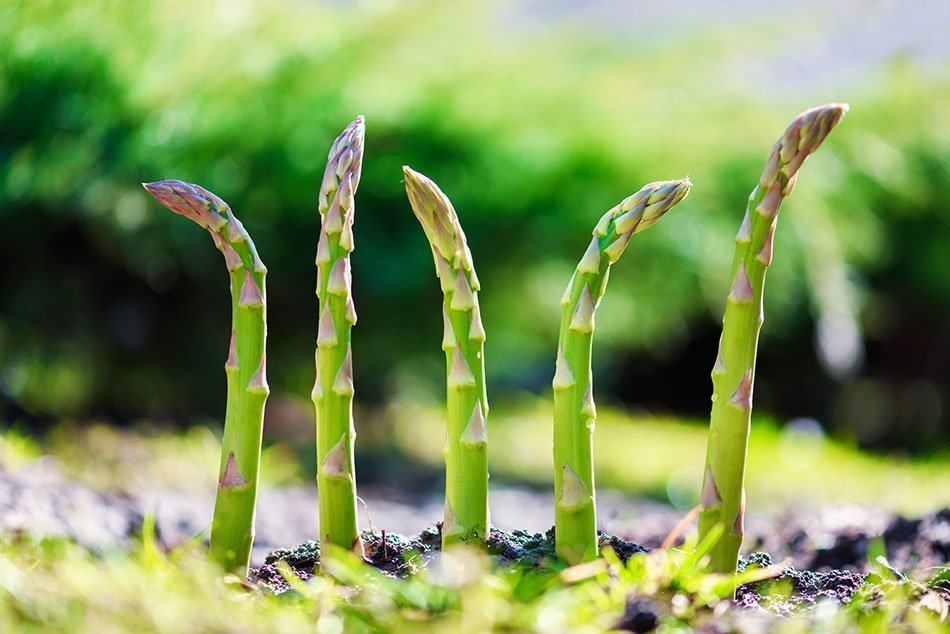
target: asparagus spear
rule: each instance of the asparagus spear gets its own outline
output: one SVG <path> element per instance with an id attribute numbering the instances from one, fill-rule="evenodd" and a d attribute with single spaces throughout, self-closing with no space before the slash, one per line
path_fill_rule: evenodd
<path id="1" fill-rule="evenodd" d="M 255 504 L 258 486 L 264 406 L 269 392 L 266 376 L 266 305 L 265 282 L 266 270 L 247 231 L 222 199 L 200 186 L 175 180 L 166 180 L 142 185 L 162 204 L 171 210 L 192 220 L 210 232 L 216 247 L 222 252 L 229 272 L 232 301 L 232 326 L 228 356 L 225 366 L 227 381 L 227 404 L 218 483 L 210 541 L 210 558 L 228 570 L 240 575 L 246 574 L 254 533 Z"/>
<path id="2" fill-rule="evenodd" d="M 318 272 L 319 321 L 315 355 L 316 377 L 312 398 L 316 411 L 320 533 L 322 545 L 332 544 L 362 554 L 363 547 L 358 528 L 354 457 L 355 433 L 352 410 L 354 390 L 352 370 L 351 330 L 357 319 L 351 291 L 350 254 L 353 250 L 354 196 L 360 180 L 364 141 L 364 121 L 361 115 L 347 126 L 331 147 L 319 197 L 321 228 L 316 257 Z"/>
<path id="3" fill-rule="evenodd" d="M 594 559 L 598 553 L 594 485 L 592 436 L 596 412 L 592 390 L 591 357 L 595 310 L 605 291 L 610 266 L 620 258 L 633 234 L 646 229 L 688 195 L 691 185 L 688 179 L 650 183 L 604 214 L 593 231 L 593 237 L 561 299 L 562 315 L 554 380 L 554 436 L 556 553 L 571 565 Z"/>
<path id="4" fill-rule="evenodd" d="M 443 546 L 461 542 L 485 542 L 489 528 L 487 448 L 487 427 L 488 404 L 484 378 L 484 345 L 486 335 L 480 316 L 477 294 L 479 284 L 465 236 L 451 202 L 432 180 L 404 166 L 406 190 L 414 213 L 420 222 L 430 243 L 443 294 L 444 335 L 442 345 L 446 355 L 447 377 L 447 438 L 444 451 L 446 462 L 446 497 L 442 536 Z"/>
<path id="5" fill-rule="evenodd" d="M 750 195 L 744 219 L 736 237 L 736 248 L 718 355 L 712 371 L 714 391 L 703 483 L 701 491 L 700 540 L 720 525 L 724 533 L 710 552 L 710 569 L 730 574 L 736 570 L 738 552 L 742 541 L 745 508 L 744 475 L 751 414 L 756 354 L 759 331 L 764 319 L 763 306 L 764 286 L 766 271 L 772 260 L 773 241 L 780 203 L 792 191 L 799 169 L 806 158 L 815 151 L 848 110 L 846 104 L 827 104 L 804 112 L 795 119 L 773 147 L 758 184 Z"/>

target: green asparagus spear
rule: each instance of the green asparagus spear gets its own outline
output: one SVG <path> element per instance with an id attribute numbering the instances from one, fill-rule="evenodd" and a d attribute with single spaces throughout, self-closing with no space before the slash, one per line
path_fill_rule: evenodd
<path id="1" fill-rule="evenodd" d="M 607 212 L 596 225 L 591 242 L 579 263 L 561 300 L 562 315 L 554 380 L 554 450 L 556 509 L 556 553 L 571 565 L 594 559 L 598 553 L 595 502 L 592 435 L 596 413 L 592 389 L 591 357 L 595 310 L 605 291 L 610 266 L 620 258 L 633 234 L 646 229 L 688 195 L 691 185 L 688 179 L 651 183 Z"/>
<path id="2" fill-rule="evenodd" d="M 736 246 L 718 356 L 712 371 L 714 389 L 704 477 L 701 491 L 700 540 L 721 525 L 723 534 L 710 553 L 710 570 L 726 573 L 735 572 L 743 533 L 745 506 L 744 477 L 751 412 L 758 335 L 764 319 L 763 302 L 766 271 L 772 260 L 773 240 L 780 203 L 792 191 L 799 169 L 806 158 L 815 151 L 848 110 L 845 104 L 828 104 L 804 112 L 795 119 L 773 147 L 759 182 L 750 196 L 744 219 L 736 237 Z"/>
<path id="3" fill-rule="evenodd" d="M 480 316 L 477 294 L 479 284 L 465 236 L 451 202 L 432 180 L 404 166 L 406 190 L 414 213 L 420 222 L 430 243 L 443 294 L 444 335 L 442 345 L 446 355 L 447 377 L 447 438 L 444 451 L 446 462 L 446 499 L 442 535 L 443 547 L 458 542 L 482 543 L 487 539 L 489 527 L 487 445 L 488 402 L 484 379 L 484 346 L 486 335 Z"/>
<path id="4" fill-rule="evenodd" d="M 232 327 L 228 357 L 225 366 L 227 381 L 227 404 L 218 483 L 210 541 L 210 558 L 228 570 L 240 575 L 246 574 L 254 533 L 255 504 L 258 486 L 264 407 L 269 391 L 266 376 L 266 319 L 265 268 L 247 231 L 222 199 L 199 186 L 175 180 L 166 180 L 143 185 L 157 200 L 172 211 L 189 218 L 209 231 L 216 246 L 223 254 L 230 277 L 232 304 Z"/>
<path id="5" fill-rule="evenodd" d="M 315 356 L 316 376 L 312 399 L 316 409 L 320 535 L 323 546 L 330 544 L 363 554 L 363 547 L 358 528 L 354 456 L 355 433 L 352 410 L 354 390 L 352 369 L 351 328 L 357 321 L 351 290 L 350 254 L 353 250 L 354 196 L 360 180 L 364 141 L 364 121 L 361 115 L 348 126 L 331 146 L 319 197 L 321 228 L 316 257 L 318 272 L 319 323 Z"/>

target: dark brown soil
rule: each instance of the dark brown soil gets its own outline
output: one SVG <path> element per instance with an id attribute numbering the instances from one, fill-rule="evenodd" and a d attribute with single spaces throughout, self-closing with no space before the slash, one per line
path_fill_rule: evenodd
<path id="1" fill-rule="evenodd" d="M 852 571 L 836 569 L 820 572 L 798 570 L 792 567 L 785 567 L 779 575 L 768 580 L 740 586 L 736 594 L 736 603 L 743 607 L 766 607 L 778 613 L 789 613 L 804 608 L 808 608 L 823 600 L 832 600 L 841 604 L 846 604 L 865 581 L 866 576 Z M 774 565 L 768 553 L 755 553 L 740 561 L 739 570 L 743 571 L 755 567 L 768 567 Z"/>
<path id="2" fill-rule="evenodd" d="M 417 536 L 409 538 L 399 535 L 363 532 L 364 559 L 380 571 L 395 577 L 406 577 L 426 566 L 441 550 L 441 537 L 438 526 L 428 528 Z M 525 568 L 538 568 L 556 560 L 554 545 L 554 528 L 544 533 L 533 533 L 523 530 L 507 531 L 491 530 L 485 549 L 495 564 L 501 566 L 515 565 Z M 310 540 L 295 548 L 278 550 L 269 554 L 260 568 L 250 570 L 249 579 L 277 593 L 281 593 L 291 588 L 276 567 L 279 561 L 285 562 L 299 578 L 305 580 L 311 578 L 320 564 L 320 546 L 318 542 Z M 624 562 L 635 554 L 649 552 L 645 548 L 615 536 L 600 535 L 601 547 L 610 547 Z"/>
<path id="3" fill-rule="evenodd" d="M 919 586 L 883 559 L 875 563 L 876 569 L 869 573 L 859 572 L 868 568 L 870 536 L 855 530 L 839 534 L 829 547 L 811 552 L 812 569 L 803 570 L 784 565 L 772 578 L 738 587 L 735 606 L 748 609 L 765 609 L 778 615 L 791 615 L 811 608 L 825 600 L 846 605 L 866 581 L 882 582 L 882 571 L 891 581 Z M 950 544 L 950 508 L 917 519 L 895 517 L 879 539 L 891 561 L 898 561 L 906 568 L 916 568 L 922 562 L 945 565 Z M 397 577 L 409 576 L 424 567 L 441 551 L 439 527 L 431 527 L 411 539 L 398 535 L 366 532 L 363 536 L 366 560 L 382 572 Z M 492 530 L 486 548 L 496 565 L 538 568 L 555 562 L 554 528 L 544 533 Z M 319 566 L 320 548 L 317 542 L 309 541 L 293 549 L 275 551 L 266 557 L 264 565 L 251 571 L 250 580 L 276 593 L 283 593 L 291 588 L 276 568 L 279 561 L 284 561 L 300 579 L 309 579 Z M 663 606 L 647 598 L 631 598 L 618 627 L 623 630 L 645 632 L 654 628 L 663 612 Z M 601 533 L 601 546 L 610 548 L 624 561 L 649 549 L 616 536 Z M 758 552 L 740 560 L 739 572 L 755 567 L 764 568 L 775 566 L 769 553 Z M 950 588 L 937 583 L 935 589 L 950 599 Z"/>

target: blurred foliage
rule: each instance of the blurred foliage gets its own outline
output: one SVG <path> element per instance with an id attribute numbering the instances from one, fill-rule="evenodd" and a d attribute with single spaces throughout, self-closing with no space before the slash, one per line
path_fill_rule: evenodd
<path id="1" fill-rule="evenodd" d="M 741 60 L 768 58 L 798 23 L 683 30 L 635 41 L 552 22 L 526 22 L 519 2 L 445 3 L 417 1 L 349 3 L 164 1 L 160 3 L 36 1 L 0 5 L 0 377 L 10 419 L 111 415 L 121 420 L 221 415 L 228 306 L 224 269 L 207 236 L 147 199 L 137 183 L 169 176 L 200 183 L 229 201 L 254 236 L 269 270 L 270 381 L 275 393 L 309 393 L 315 315 L 313 258 L 317 228 L 316 194 L 327 150 L 337 131 L 358 113 L 367 115 L 367 154 L 358 202 L 354 289 L 360 320 L 353 349 L 360 399 L 383 400 L 401 391 L 403 376 L 423 377 L 436 390 L 441 371 L 439 293 L 427 247 L 404 198 L 398 167 L 407 163 L 438 180 L 458 208 L 480 273 L 491 390 L 521 387 L 544 393 L 551 377 L 561 290 L 600 213 L 647 181 L 691 175 L 696 187 L 687 204 L 642 237 L 616 269 L 598 319 L 598 389 L 621 399 L 695 415 L 704 414 L 734 234 L 768 149 L 794 114 L 824 100 L 850 101 L 853 111 L 806 168 L 785 212 L 766 301 L 768 318 L 757 384 L 759 409 L 820 418 L 861 443 L 927 449 L 948 436 L 946 405 L 950 396 L 950 215 L 949 77 L 898 61 L 843 90 L 778 90 L 783 80 L 761 67 L 737 84 L 725 70 Z M 853 380 L 864 343 L 867 364 Z M 818 355 L 804 342 L 818 340 Z"/>

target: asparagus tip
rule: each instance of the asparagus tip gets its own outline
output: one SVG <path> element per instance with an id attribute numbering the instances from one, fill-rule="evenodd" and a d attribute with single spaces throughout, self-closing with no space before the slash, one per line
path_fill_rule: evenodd
<path id="1" fill-rule="evenodd" d="M 818 148 L 833 128 L 838 124 L 849 109 L 848 104 L 840 103 L 829 103 L 809 109 L 801 113 L 788 127 L 773 150 L 773 154 L 777 154 L 782 164 L 781 168 L 788 178 L 792 179 L 805 159 Z"/>
<path id="2" fill-rule="evenodd" d="M 172 211 L 188 218 L 214 233 L 227 224 L 226 211 L 230 208 L 220 197 L 198 185 L 172 179 L 167 179 L 150 183 L 143 183 L 143 187 L 161 204 Z"/>
<path id="3" fill-rule="evenodd" d="M 332 144 L 328 154 L 328 158 L 318 198 L 318 209 L 322 215 L 332 208 L 335 215 L 340 215 L 343 210 L 351 210 L 353 201 L 353 195 L 360 181 L 365 133 L 364 117 L 360 115 L 345 128 Z M 338 192 L 332 198 L 330 203 L 333 192 Z"/>
<path id="4" fill-rule="evenodd" d="M 642 210 L 631 228 L 622 227 L 632 233 L 638 233 L 653 225 L 667 212 L 687 197 L 692 187 L 691 179 L 687 177 L 676 180 L 654 182 L 644 186 L 639 192 L 620 204 L 624 210 L 631 211 Z"/>
<path id="5" fill-rule="evenodd" d="M 168 179 L 147 183 L 143 183 L 143 187 L 161 204 L 172 211 L 198 221 L 197 212 L 189 202 L 198 194 L 191 185 L 180 180 Z"/>

